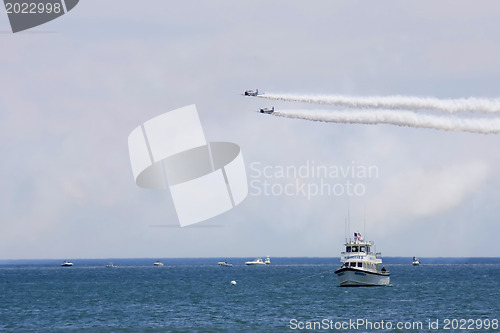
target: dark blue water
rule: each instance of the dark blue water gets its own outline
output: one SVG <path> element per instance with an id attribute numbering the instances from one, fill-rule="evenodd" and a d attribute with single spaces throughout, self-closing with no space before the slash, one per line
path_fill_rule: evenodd
<path id="1" fill-rule="evenodd" d="M 333 272 L 339 266 L 338 259 L 324 258 L 272 258 L 272 264 L 265 266 L 245 266 L 242 258 L 227 259 L 235 265 L 230 268 L 217 266 L 218 259 L 164 259 L 165 267 L 152 267 L 153 259 L 112 260 L 117 268 L 105 268 L 106 260 L 74 260 L 74 267 L 59 267 L 60 261 L 0 261 L 0 331 L 9 332 L 289 332 L 336 331 L 334 324 L 344 324 L 343 332 L 500 332 L 494 322 L 500 320 L 500 259 L 424 259 L 419 267 L 410 266 L 411 258 L 385 258 L 384 263 L 391 272 L 391 287 L 339 288 Z M 299 329 L 308 325 L 328 324 L 321 329 Z M 358 320 L 365 320 L 358 326 L 344 326 Z M 416 327 L 394 327 L 398 322 Z M 437 324 L 439 329 L 429 328 L 429 323 Z M 229 283 L 233 280 L 238 281 L 235 287 Z M 447 319 L 449 330 L 444 330 Z"/>

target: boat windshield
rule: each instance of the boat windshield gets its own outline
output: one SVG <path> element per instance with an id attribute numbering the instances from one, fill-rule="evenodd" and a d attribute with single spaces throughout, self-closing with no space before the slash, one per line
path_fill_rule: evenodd
<path id="1" fill-rule="evenodd" d="M 364 246 L 360 246 L 360 252 L 366 252 L 366 247 Z"/>
<path id="2" fill-rule="evenodd" d="M 346 246 L 346 252 L 351 252 L 351 246 Z"/>
<path id="3" fill-rule="evenodd" d="M 352 252 L 358 252 L 358 246 L 353 246 L 352 248 Z"/>

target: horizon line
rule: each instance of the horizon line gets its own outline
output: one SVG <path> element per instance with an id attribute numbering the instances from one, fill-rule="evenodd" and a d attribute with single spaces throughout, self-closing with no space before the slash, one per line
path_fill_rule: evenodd
<path id="1" fill-rule="evenodd" d="M 0 259 L 0 262 L 9 261 L 28 261 L 51 260 L 112 260 L 149 260 L 166 259 L 170 260 L 183 259 L 216 259 L 225 258 L 240 259 L 255 258 L 255 256 L 211 256 L 207 257 L 114 257 L 92 258 L 73 258 L 69 257 L 63 258 L 28 258 Z M 465 256 L 453 257 L 445 256 L 431 257 L 419 256 L 420 259 L 500 259 L 500 256 L 484 256 L 480 257 L 476 256 Z M 277 257 L 268 256 L 271 258 L 280 258 L 293 259 L 306 258 L 329 259 L 337 259 L 341 256 L 326 257 L 320 256 L 275 256 Z M 383 258 L 411 258 L 414 256 L 383 256 Z M 256 256 L 259 257 L 268 257 L 266 256 Z"/>

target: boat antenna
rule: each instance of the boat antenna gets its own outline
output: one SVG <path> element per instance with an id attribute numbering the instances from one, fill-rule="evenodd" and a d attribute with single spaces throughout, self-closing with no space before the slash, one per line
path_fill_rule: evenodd
<path id="1" fill-rule="evenodd" d="M 365 239 L 367 239 L 366 236 L 366 208 L 365 206 L 363 210 L 363 214 L 364 230 L 364 235 Z"/>
<path id="2" fill-rule="evenodd" d="M 345 217 L 344 226 L 345 241 L 347 244 L 347 217 L 346 219 Z"/>
<path id="3" fill-rule="evenodd" d="M 350 206 L 349 197 L 347 198 L 348 200 L 348 208 L 347 206 L 348 210 L 347 215 L 348 227 L 348 231 L 349 235 L 351 235 L 350 226 Z"/>

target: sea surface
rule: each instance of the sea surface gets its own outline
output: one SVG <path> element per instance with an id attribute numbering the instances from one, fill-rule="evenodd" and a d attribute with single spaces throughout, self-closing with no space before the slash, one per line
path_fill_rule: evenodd
<path id="1" fill-rule="evenodd" d="M 391 273 L 391 287 L 338 287 L 334 271 L 339 265 L 339 258 L 271 258 L 272 264 L 264 266 L 245 266 L 243 262 L 253 258 L 160 259 L 166 266 L 153 267 L 153 259 L 72 260 L 74 267 L 60 267 L 61 260 L 0 261 L 0 332 L 337 332 L 500 332 L 500 258 L 421 258 L 422 266 L 411 266 L 411 258 L 384 258 L 384 264 Z M 221 259 L 226 259 L 234 267 L 218 267 L 217 262 Z M 118 267 L 105 268 L 109 261 Z"/>

